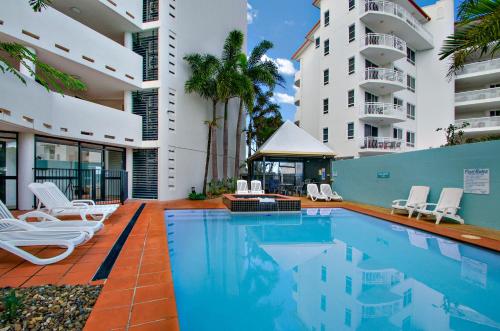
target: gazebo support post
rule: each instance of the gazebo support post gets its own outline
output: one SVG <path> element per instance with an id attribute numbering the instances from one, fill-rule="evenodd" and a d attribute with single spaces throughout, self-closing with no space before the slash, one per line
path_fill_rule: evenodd
<path id="1" fill-rule="evenodd" d="M 266 169 L 266 159 L 264 155 L 263 160 L 263 181 L 262 186 L 265 191 L 266 179 L 265 181 Z"/>

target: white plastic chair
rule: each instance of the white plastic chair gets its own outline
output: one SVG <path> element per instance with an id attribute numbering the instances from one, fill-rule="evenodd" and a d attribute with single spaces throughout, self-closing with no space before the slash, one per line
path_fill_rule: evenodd
<path id="1" fill-rule="evenodd" d="M 66 197 L 62 198 L 55 190 L 48 185 L 39 183 L 32 183 L 27 186 L 39 200 L 38 208 L 39 212 L 42 208 L 42 204 L 46 207 L 47 213 L 53 216 L 64 216 L 79 215 L 83 221 L 87 221 L 89 216 L 95 220 L 103 223 L 116 209 L 115 207 L 110 207 L 89 205 L 88 203 L 77 201 L 69 201 Z"/>
<path id="2" fill-rule="evenodd" d="M 313 201 L 322 200 L 329 201 L 328 197 L 325 195 L 320 193 L 316 184 L 307 184 L 307 197 L 311 199 Z"/>
<path id="3" fill-rule="evenodd" d="M 411 218 L 414 212 L 418 207 L 422 206 L 427 203 L 427 199 L 430 189 L 428 186 L 412 186 L 409 195 L 407 199 L 399 199 L 392 202 L 392 206 L 391 215 L 396 211 L 408 212 L 408 217 Z"/>
<path id="4" fill-rule="evenodd" d="M 460 202 L 463 195 L 463 189 L 459 188 L 444 188 L 441 192 L 440 197 L 437 203 L 426 203 L 416 210 L 418 213 L 417 219 L 419 219 L 423 216 L 434 216 L 436 220 L 436 224 L 439 224 L 443 218 L 447 218 L 455 221 L 461 224 L 464 224 L 464 221 L 457 213 L 460 208 Z"/>
<path id="5" fill-rule="evenodd" d="M 91 207 L 98 210 L 115 211 L 119 208 L 120 204 L 101 204 L 97 205 L 93 200 L 88 199 L 74 200 L 70 201 L 66 196 L 59 188 L 57 185 L 51 182 L 44 182 L 43 184 L 52 194 L 56 199 L 63 203 L 67 204 L 71 203 L 72 204 L 86 204 Z"/>
<path id="6" fill-rule="evenodd" d="M 251 194 L 265 194 L 264 190 L 262 190 L 262 186 L 261 182 L 257 180 L 253 180 L 252 182 L 251 180 Z"/>
<path id="7" fill-rule="evenodd" d="M 238 180 L 237 183 L 237 187 L 236 194 L 249 194 L 248 185 L 247 181 L 245 180 Z"/>
<path id="8" fill-rule="evenodd" d="M 0 248 L 1 248 L 30 262 L 39 265 L 45 265 L 55 263 L 64 259 L 71 254 L 76 246 L 85 242 L 89 239 L 88 233 L 81 231 L 69 231 L 47 230 L 41 230 L 36 227 L 24 222 L 13 219 L 0 219 Z M 29 246 L 55 246 L 67 249 L 59 255 L 49 258 L 40 258 L 21 248 Z"/>
<path id="9" fill-rule="evenodd" d="M 95 221 L 62 221 L 48 214 L 41 211 L 32 211 L 24 214 L 16 218 L 12 214 L 2 201 L 0 201 L 0 219 L 18 219 L 19 222 L 26 222 L 28 218 L 35 218 L 39 221 L 30 221 L 29 224 L 40 229 L 52 230 L 75 231 L 83 231 L 87 233 L 92 237 L 97 232 L 103 228 L 103 223 Z"/>
<path id="10" fill-rule="evenodd" d="M 334 201 L 343 201 L 343 199 L 336 191 L 332 191 L 331 186 L 328 184 L 321 184 L 320 186 L 320 190 L 321 194 L 325 195 L 329 200 Z"/>

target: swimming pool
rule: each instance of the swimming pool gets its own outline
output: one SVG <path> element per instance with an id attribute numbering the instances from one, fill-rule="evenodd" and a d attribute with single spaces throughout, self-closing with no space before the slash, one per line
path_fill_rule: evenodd
<path id="1" fill-rule="evenodd" d="M 225 210 L 188 210 L 166 211 L 166 222 L 177 306 L 181 331 L 218 330 L 258 331 L 275 330 L 371 330 L 500 330 L 500 255 L 495 253 L 347 210 L 335 208 L 331 209 L 307 209 L 298 214 L 232 214 Z"/>

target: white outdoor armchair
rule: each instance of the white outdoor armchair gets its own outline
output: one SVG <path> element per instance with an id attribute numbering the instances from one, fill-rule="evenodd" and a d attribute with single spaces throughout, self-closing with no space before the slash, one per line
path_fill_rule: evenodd
<path id="1" fill-rule="evenodd" d="M 464 224 L 464 220 L 457 214 L 460 207 L 460 202 L 463 195 L 463 189 L 459 188 L 443 188 L 441 192 L 440 197 L 437 203 L 427 203 L 421 206 L 416 210 L 418 213 L 417 219 L 419 219 L 423 216 L 433 216 L 436 220 L 436 224 L 439 224 L 443 218 L 447 218 L 455 221 L 461 224 Z"/>
<path id="2" fill-rule="evenodd" d="M 396 211 L 408 213 L 408 217 L 411 218 L 413 214 L 418 207 L 422 206 L 427 203 L 427 199 L 430 189 L 428 186 L 412 186 L 409 195 L 407 199 L 399 199 L 392 202 L 392 206 L 391 214 L 394 214 Z"/>

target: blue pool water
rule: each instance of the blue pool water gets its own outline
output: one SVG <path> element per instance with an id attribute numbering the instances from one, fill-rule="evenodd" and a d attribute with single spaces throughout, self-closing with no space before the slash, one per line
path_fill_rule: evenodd
<path id="1" fill-rule="evenodd" d="M 166 212 L 168 238 L 181 331 L 224 330 L 244 331 L 345 330 L 500 330 L 500 258 L 499 254 L 449 240 L 344 209 L 308 209 L 299 214 L 232 214 L 224 210 L 187 210 Z"/>

